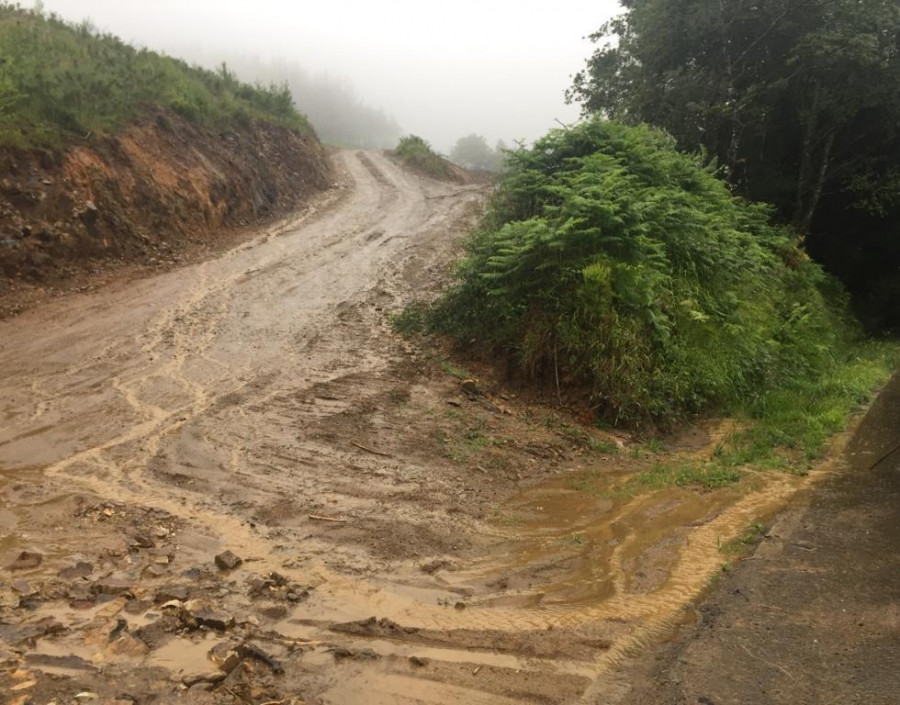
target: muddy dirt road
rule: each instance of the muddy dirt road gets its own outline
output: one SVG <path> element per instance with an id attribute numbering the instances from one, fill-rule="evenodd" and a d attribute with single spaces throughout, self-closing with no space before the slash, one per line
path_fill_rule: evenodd
<path id="1" fill-rule="evenodd" d="M 0 324 L 0 688 L 12 703 L 123 702 L 394 704 L 613 703 L 630 689 L 620 672 L 623 662 L 694 616 L 691 604 L 723 561 L 720 546 L 752 523 L 770 516 L 810 479 L 762 473 L 749 485 L 701 494 L 677 488 L 642 494 L 616 491 L 626 477 L 650 461 L 639 447 L 572 426 L 551 410 L 528 404 L 489 382 L 460 385 L 469 373 L 393 335 L 386 318 L 415 296 L 433 291 L 484 194 L 483 187 L 433 182 L 408 174 L 380 154 L 344 152 L 335 156 L 343 184 L 297 217 L 208 262 L 92 295 L 67 298 Z M 713 427 L 691 452 L 708 452 L 719 431 Z"/>

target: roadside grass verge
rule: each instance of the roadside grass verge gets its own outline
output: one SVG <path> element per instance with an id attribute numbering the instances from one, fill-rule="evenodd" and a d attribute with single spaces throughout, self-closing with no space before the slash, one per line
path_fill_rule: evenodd
<path id="1" fill-rule="evenodd" d="M 815 381 L 801 380 L 766 390 L 744 404 L 733 409 L 730 415 L 742 421 L 742 429 L 733 433 L 714 448 L 709 458 L 685 460 L 676 458 L 658 460 L 650 469 L 638 472 L 620 488 L 621 492 L 638 493 L 676 486 L 709 491 L 737 484 L 754 471 L 779 470 L 803 476 L 823 457 L 832 438 L 846 428 L 853 414 L 864 408 L 900 365 L 900 345 L 886 342 L 866 342 L 854 346 L 851 352 Z"/>

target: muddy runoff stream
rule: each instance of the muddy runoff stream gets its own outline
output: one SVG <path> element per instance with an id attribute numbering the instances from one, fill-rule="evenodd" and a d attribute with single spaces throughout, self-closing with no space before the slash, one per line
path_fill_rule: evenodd
<path id="1" fill-rule="evenodd" d="M 380 153 L 337 153 L 342 184 L 294 218 L 203 264 L 94 294 L 65 299 L 0 324 L 0 687 L 8 703 L 403 703 L 614 703 L 628 686 L 618 679 L 622 662 L 692 619 L 692 604 L 726 559 L 719 548 L 754 522 L 764 522 L 830 468 L 803 479 L 780 473 L 762 474 L 740 488 L 701 493 L 675 488 L 635 496 L 622 490 L 624 481 L 647 461 L 638 453 L 587 453 L 549 411 L 489 384 L 462 384 L 453 368 L 391 333 L 387 315 L 415 297 L 435 291 L 485 192 L 483 186 L 437 183 L 407 173 Z M 709 452 L 712 434 L 692 452 Z"/>

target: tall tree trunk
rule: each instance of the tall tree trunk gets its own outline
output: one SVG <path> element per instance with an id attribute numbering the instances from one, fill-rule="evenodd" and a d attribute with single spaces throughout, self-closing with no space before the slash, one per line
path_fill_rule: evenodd
<path id="1" fill-rule="evenodd" d="M 808 209 L 807 204 L 807 197 L 811 190 L 810 184 L 815 156 L 815 138 L 818 125 L 818 109 L 820 94 L 820 88 L 817 82 L 813 90 L 812 100 L 806 119 L 802 120 L 803 128 L 803 134 L 797 180 L 795 204 L 792 223 L 801 233 L 805 234 L 802 225 Z"/>
<path id="2" fill-rule="evenodd" d="M 828 175 L 828 170 L 830 165 L 831 153 L 834 143 L 837 130 L 832 130 L 828 135 L 823 146 L 821 158 L 818 171 L 815 182 L 802 214 L 801 220 L 798 226 L 799 232 L 803 234 L 808 234 L 812 221 L 821 198 Z"/>

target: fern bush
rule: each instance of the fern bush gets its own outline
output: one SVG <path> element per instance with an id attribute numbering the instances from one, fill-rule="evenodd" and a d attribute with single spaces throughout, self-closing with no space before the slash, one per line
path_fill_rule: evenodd
<path id="1" fill-rule="evenodd" d="M 752 398 L 768 388 L 815 376 L 830 365 L 842 321 L 829 307 L 842 312 L 844 303 L 830 279 L 802 252 L 793 233 L 772 223 L 770 209 L 736 199 L 700 157 L 679 153 L 669 135 L 648 127 L 631 127 L 597 119 L 567 130 L 554 130 L 529 149 L 520 148 L 509 153 L 508 168 L 481 227 L 470 236 L 453 286 L 427 315 L 429 326 L 513 359 L 530 376 L 555 375 L 588 391 L 598 412 L 614 423 L 665 422 L 714 405 Z"/>

